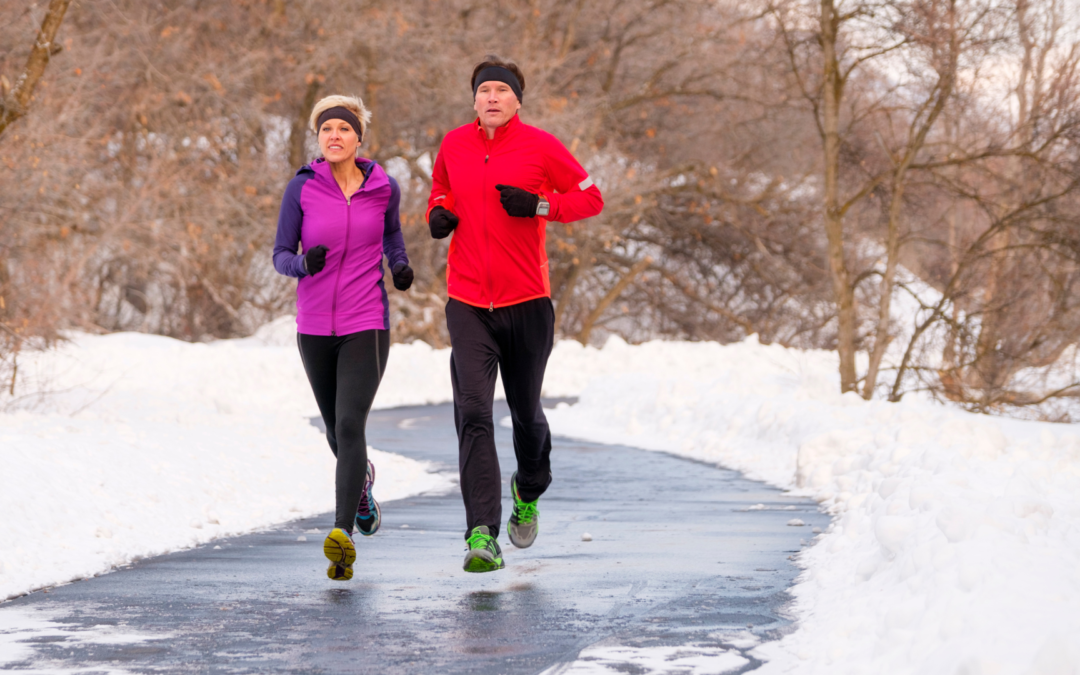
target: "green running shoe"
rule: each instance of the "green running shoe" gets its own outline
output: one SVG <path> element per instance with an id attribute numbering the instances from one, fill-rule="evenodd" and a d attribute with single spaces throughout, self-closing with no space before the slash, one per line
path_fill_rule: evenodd
<path id="1" fill-rule="evenodd" d="M 511 484 L 511 490 L 514 504 L 507 528 L 511 543 L 518 548 L 526 548 L 532 545 L 538 533 L 538 499 L 528 503 L 521 499 L 517 489 L 515 472 L 512 477 Z"/>
<path id="2" fill-rule="evenodd" d="M 478 526 L 473 529 L 468 539 L 468 548 L 463 567 L 464 571 L 477 573 L 494 571 L 503 568 L 504 564 L 500 548 L 496 539 L 489 534 L 489 528 L 485 526 Z"/>

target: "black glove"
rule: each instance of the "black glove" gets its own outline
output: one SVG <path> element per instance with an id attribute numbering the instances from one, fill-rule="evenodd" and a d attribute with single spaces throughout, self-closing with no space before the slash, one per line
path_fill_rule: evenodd
<path id="1" fill-rule="evenodd" d="M 392 270 L 393 282 L 396 289 L 400 291 L 405 291 L 409 289 L 413 282 L 414 278 L 414 273 L 412 269 L 407 263 L 399 262 L 393 266 Z"/>
<path id="2" fill-rule="evenodd" d="M 321 245 L 317 245 L 309 249 L 305 255 L 303 261 L 305 271 L 310 275 L 314 275 L 323 269 L 325 265 L 327 251 L 327 247 Z"/>
<path id="3" fill-rule="evenodd" d="M 448 210 L 440 206 L 436 206 L 430 213 L 428 222 L 432 237 L 436 239 L 446 238 L 455 229 L 459 222 L 459 218 Z"/>
<path id="4" fill-rule="evenodd" d="M 494 187 L 500 191 L 500 200 L 503 207 L 509 215 L 513 217 L 530 218 L 535 216 L 539 202 L 539 195 L 528 192 L 520 188 L 499 184 Z"/>

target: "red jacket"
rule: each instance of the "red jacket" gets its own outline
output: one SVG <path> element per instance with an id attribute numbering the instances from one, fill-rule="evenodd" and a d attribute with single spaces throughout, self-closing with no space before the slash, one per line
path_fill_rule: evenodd
<path id="1" fill-rule="evenodd" d="M 557 138 L 537 128 L 523 124 L 516 115 L 506 125 L 497 129 L 494 139 L 489 140 L 478 120 L 451 131 L 443 140 L 433 168 L 433 184 L 427 211 L 442 205 L 461 219 L 453 234 L 448 255 L 447 278 L 448 296 L 471 305 L 490 308 L 507 306 L 550 295 L 549 273 L 545 245 L 546 221 L 570 222 L 598 215 L 603 207 L 602 195 L 583 168 Z M 543 196 L 552 204 L 548 218 L 516 218 L 508 215 L 501 204 L 496 184 L 512 185 Z"/>

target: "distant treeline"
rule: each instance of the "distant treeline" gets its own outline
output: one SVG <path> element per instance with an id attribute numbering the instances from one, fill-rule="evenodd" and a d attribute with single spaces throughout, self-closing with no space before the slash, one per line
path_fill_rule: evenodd
<path id="1" fill-rule="evenodd" d="M 1075 20 L 1061 0 L 824 0 L 579 0 L 339 2 L 79 0 L 68 10 L 50 63 L 27 114 L 0 135 L 0 347 L 8 363 L 28 338 L 54 339 L 63 329 L 146 331 L 192 340 L 245 335 L 294 306 L 293 282 L 274 273 L 270 259 L 281 192 L 294 171 L 317 154 L 305 122 L 314 100 L 331 93 L 359 94 L 375 115 L 363 150 L 397 177 L 403 188 L 401 217 L 417 280 L 409 294 L 391 293 L 393 338 L 445 345 L 445 241 L 432 241 L 423 220 L 433 156 L 446 132 L 473 119 L 468 74 L 487 52 L 518 61 L 526 76 L 522 118 L 557 135 L 588 169 L 606 197 L 604 214 L 582 223 L 549 225 L 552 292 L 559 335 L 597 343 L 613 332 L 633 341 L 654 338 L 731 341 L 756 333 L 763 342 L 839 350 L 842 389 L 895 400 L 921 388 L 983 411 L 1027 409 L 1040 416 L 1068 420 L 1068 402 L 1079 393 L 1071 366 L 1080 325 L 1080 73 Z M 0 84 L 6 97 L 27 60 L 45 8 L 10 0 L 0 4 Z"/>

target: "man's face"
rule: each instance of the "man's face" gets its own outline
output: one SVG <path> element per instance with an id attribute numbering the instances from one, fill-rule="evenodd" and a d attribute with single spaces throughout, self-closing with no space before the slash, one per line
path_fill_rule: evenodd
<path id="1" fill-rule="evenodd" d="M 476 92 L 474 104 L 474 109 L 478 114 L 481 123 L 485 128 L 492 129 L 503 126 L 510 121 L 520 108 L 521 104 L 516 95 L 507 83 L 496 81 L 488 81 L 480 84 Z"/>

